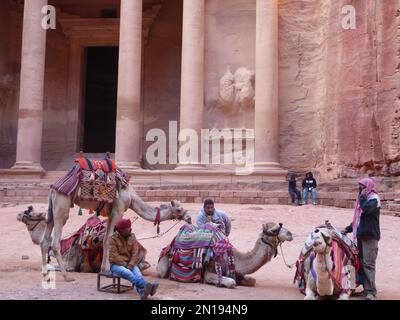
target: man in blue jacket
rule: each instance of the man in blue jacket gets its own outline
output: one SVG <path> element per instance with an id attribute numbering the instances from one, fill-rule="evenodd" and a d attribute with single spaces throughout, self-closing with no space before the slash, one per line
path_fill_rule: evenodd
<path id="1" fill-rule="evenodd" d="M 355 211 L 353 221 L 342 233 L 353 233 L 353 241 L 356 243 L 359 250 L 359 257 L 361 264 L 362 271 L 361 273 L 364 289 L 363 294 L 367 300 L 373 300 L 377 293 L 375 281 L 376 263 L 378 252 L 378 243 L 380 239 L 380 226 L 379 221 L 381 202 L 380 204 L 380 199 L 375 190 L 375 185 L 372 179 L 366 178 L 359 181 L 359 195 L 355 205 Z"/>
<path id="2" fill-rule="evenodd" d="M 214 205 L 214 201 L 211 199 L 207 199 L 204 201 L 203 208 L 199 212 L 196 224 L 200 227 L 208 222 L 212 222 L 219 225 L 226 236 L 229 236 L 231 229 L 231 220 L 225 212 L 215 209 Z"/>

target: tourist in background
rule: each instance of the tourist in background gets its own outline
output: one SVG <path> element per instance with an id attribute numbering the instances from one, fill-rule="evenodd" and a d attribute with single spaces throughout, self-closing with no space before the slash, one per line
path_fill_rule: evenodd
<path id="1" fill-rule="evenodd" d="M 297 188 L 296 174 L 292 173 L 289 176 L 289 180 L 288 191 L 291 197 L 292 201 L 292 205 L 295 205 L 296 203 L 296 197 L 297 199 L 297 204 L 300 205 L 301 205 L 301 192 Z"/>
<path id="2" fill-rule="evenodd" d="M 317 184 L 316 180 L 311 172 L 308 172 L 303 180 L 302 184 L 303 190 L 303 204 L 307 204 L 308 196 L 309 192 L 311 195 L 313 205 L 317 205 L 317 191 L 316 193 Z"/>

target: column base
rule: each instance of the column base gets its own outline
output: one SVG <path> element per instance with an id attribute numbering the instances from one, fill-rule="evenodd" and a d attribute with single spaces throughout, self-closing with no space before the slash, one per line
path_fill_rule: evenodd
<path id="1" fill-rule="evenodd" d="M 38 173 L 42 172 L 44 173 L 45 171 L 41 165 L 40 163 L 35 163 L 28 161 L 19 161 L 15 163 L 13 167 L 11 167 L 11 170 L 23 171 L 24 170 L 28 171 L 33 172 L 37 171 Z"/>
<path id="2" fill-rule="evenodd" d="M 201 170 L 199 171 L 207 170 L 206 166 L 204 164 L 198 163 L 192 163 L 188 164 L 178 164 L 178 166 L 173 170 L 178 171 L 196 171 Z"/>
<path id="3" fill-rule="evenodd" d="M 142 170 L 140 163 L 136 162 L 116 162 L 116 164 L 119 168 L 123 170 L 130 171 Z"/>

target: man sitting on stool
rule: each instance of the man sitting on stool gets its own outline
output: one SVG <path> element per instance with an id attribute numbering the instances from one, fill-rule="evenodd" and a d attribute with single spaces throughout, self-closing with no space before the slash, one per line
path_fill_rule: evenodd
<path id="1" fill-rule="evenodd" d="M 134 234 L 131 231 L 131 221 L 127 219 L 121 219 L 119 223 L 116 226 L 116 230 L 110 239 L 109 244 L 109 259 L 111 266 L 110 270 L 114 274 L 130 281 L 142 300 L 146 300 L 150 294 L 152 296 L 156 293 L 158 286 L 157 282 L 150 283 L 144 279 L 137 265 L 139 258 L 139 245 Z"/>

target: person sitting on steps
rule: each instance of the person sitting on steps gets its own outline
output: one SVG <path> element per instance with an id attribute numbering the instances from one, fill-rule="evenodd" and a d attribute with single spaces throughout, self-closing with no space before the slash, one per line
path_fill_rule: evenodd
<path id="1" fill-rule="evenodd" d="M 303 205 L 307 204 L 308 196 L 309 193 L 311 193 L 312 201 L 313 205 L 317 205 L 317 193 L 316 191 L 317 183 L 311 172 L 308 172 L 303 180 L 302 184 L 303 190 Z"/>

